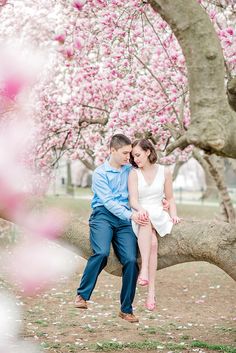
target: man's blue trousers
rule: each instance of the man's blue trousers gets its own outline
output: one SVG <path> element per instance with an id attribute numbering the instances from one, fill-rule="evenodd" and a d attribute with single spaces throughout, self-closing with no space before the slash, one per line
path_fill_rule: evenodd
<path id="1" fill-rule="evenodd" d="M 85 268 L 77 294 L 81 295 L 84 300 L 89 300 L 97 281 L 98 276 L 102 270 L 106 265 L 110 250 L 110 246 L 112 243 L 115 253 L 122 265 L 122 286 L 120 295 L 121 311 L 125 313 L 132 313 L 132 304 L 135 296 L 136 284 L 138 274 L 137 255 L 137 239 L 132 229 L 130 221 L 122 220 L 114 215 L 103 206 L 99 206 L 94 209 L 89 219 L 90 233 L 90 240 L 93 254 L 89 259 Z"/>

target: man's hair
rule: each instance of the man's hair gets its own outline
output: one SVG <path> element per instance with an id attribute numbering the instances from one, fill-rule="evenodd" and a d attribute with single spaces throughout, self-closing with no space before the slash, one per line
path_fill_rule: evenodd
<path id="1" fill-rule="evenodd" d="M 131 140 L 129 138 L 122 134 L 116 134 L 112 136 L 110 143 L 110 148 L 115 148 L 113 149 L 117 150 L 125 146 L 130 145 L 131 145 Z"/>

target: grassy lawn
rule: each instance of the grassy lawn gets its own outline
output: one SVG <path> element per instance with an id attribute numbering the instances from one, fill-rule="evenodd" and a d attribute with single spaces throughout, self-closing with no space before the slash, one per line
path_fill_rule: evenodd
<path id="1" fill-rule="evenodd" d="M 68 196 L 48 196 L 45 200 L 45 205 L 52 206 L 59 206 L 71 212 L 75 212 L 80 217 L 84 218 L 88 218 L 91 210 L 90 203 L 90 199 L 83 197 L 88 197 L 92 195 L 90 189 L 85 189 L 79 188 L 76 193 L 76 197 Z M 216 206 L 208 206 L 200 204 L 199 205 L 193 204 L 193 205 L 181 203 L 182 204 L 177 204 L 178 213 L 180 217 L 186 218 L 211 219 L 219 212 L 219 208 Z"/>
<path id="2" fill-rule="evenodd" d="M 18 292 L 5 281 L 0 279 L 0 289 L 8 290 L 16 293 L 18 304 L 23 305 L 23 313 L 22 326 L 20 335 L 23 340 L 35 343 L 44 351 L 51 353 L 92 352 L 121 352 L 136 353 L 146 351 L 153 353 L 159 352 L 166 353 L 215 353 L 219 352 L 236 353 L 235 322 L 235 287 L 232 279 L 217 267 L 205 262 L 195 262 L 176 265 L 157 272 L 156 287 L 157 303 L 157 310 L 151 313 L 145 309 L 146 289 L 137 287 L 134 305 L 135 313 L 140 319 L 140 323 L 132 325 L 118 318 L 121 278 L 109 275 L 104 270 L 100 275 L 87 310 L 83 311 L 74 308 L 75 291 L 81 279 L 84 260 L 78 260 L 78 270 L 69 277 L 59 278 L 52 288 L 48 288 L 46 292 L 30 297 L 24 296 L 22 292 Z M 89 189 L 79 189 L 75 197 L 69 196 L 48 196 L 40 202 L 39 207 L 58 206 L 64 208 L 70 213 L 75 213 L 78 218 L 88 219 L 91 210 L 88 196 L 92 194 Z M 212 219 L 219 211 L 216 206 L 181 204 L 177 205 L 179 216 L 185 218 Z"/>

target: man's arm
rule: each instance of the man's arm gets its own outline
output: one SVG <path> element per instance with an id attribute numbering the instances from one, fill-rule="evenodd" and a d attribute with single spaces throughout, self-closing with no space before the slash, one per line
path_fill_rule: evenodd
<path id="1" fill-rule="evenodd" d="M 119 218 L 124 220 L 128 220 L 131 219 L 132 212 L 122 205 L 120 205 L 118 201 L 114 200 L 114 196 L 112 191 L 108 183 L 108 181 L 106 175 L 102 173 L 94 173 L 93 177 L 92 188 L 94 192 L 99 198 L 102 202 L 104 206 L 105 207 L 112 213 Z"/>

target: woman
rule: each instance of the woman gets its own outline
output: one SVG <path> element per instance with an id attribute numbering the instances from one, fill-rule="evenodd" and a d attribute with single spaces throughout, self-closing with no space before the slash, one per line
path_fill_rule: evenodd
<path id="1" fill-rule="evenodd" d="M 148 224 L 144 226 L 139 226 L 132 221 L 133 229 L 138 238 L 138 243 L 142 261 L 141 268 L 138 280 L 138 284 L 142 286 L 148 286 L 148 294 L 146 302 L 146 308 L 151 311 L 155 309 L 155 277 L 157 266 L 157 255 L 158 245 L 157 234 L 162 237 L 170 233 L 173 225 L 179 223 L 180 219 L 177 215 L 176 206 L 173 194 L 171 173 L 169 169 L 157 163 L 157 155 L 154 146 L 149 140 L 141 139 L 134 142 L 132 146 L 131 162 L 134 167 L 130 172 L 128 182 L 130 204 L 133 209 L 139 212 L 140 218 L 149 220 Z M 165 197 L 169 203 L 169 213 L 164 210 L 162 200 Z"/>

